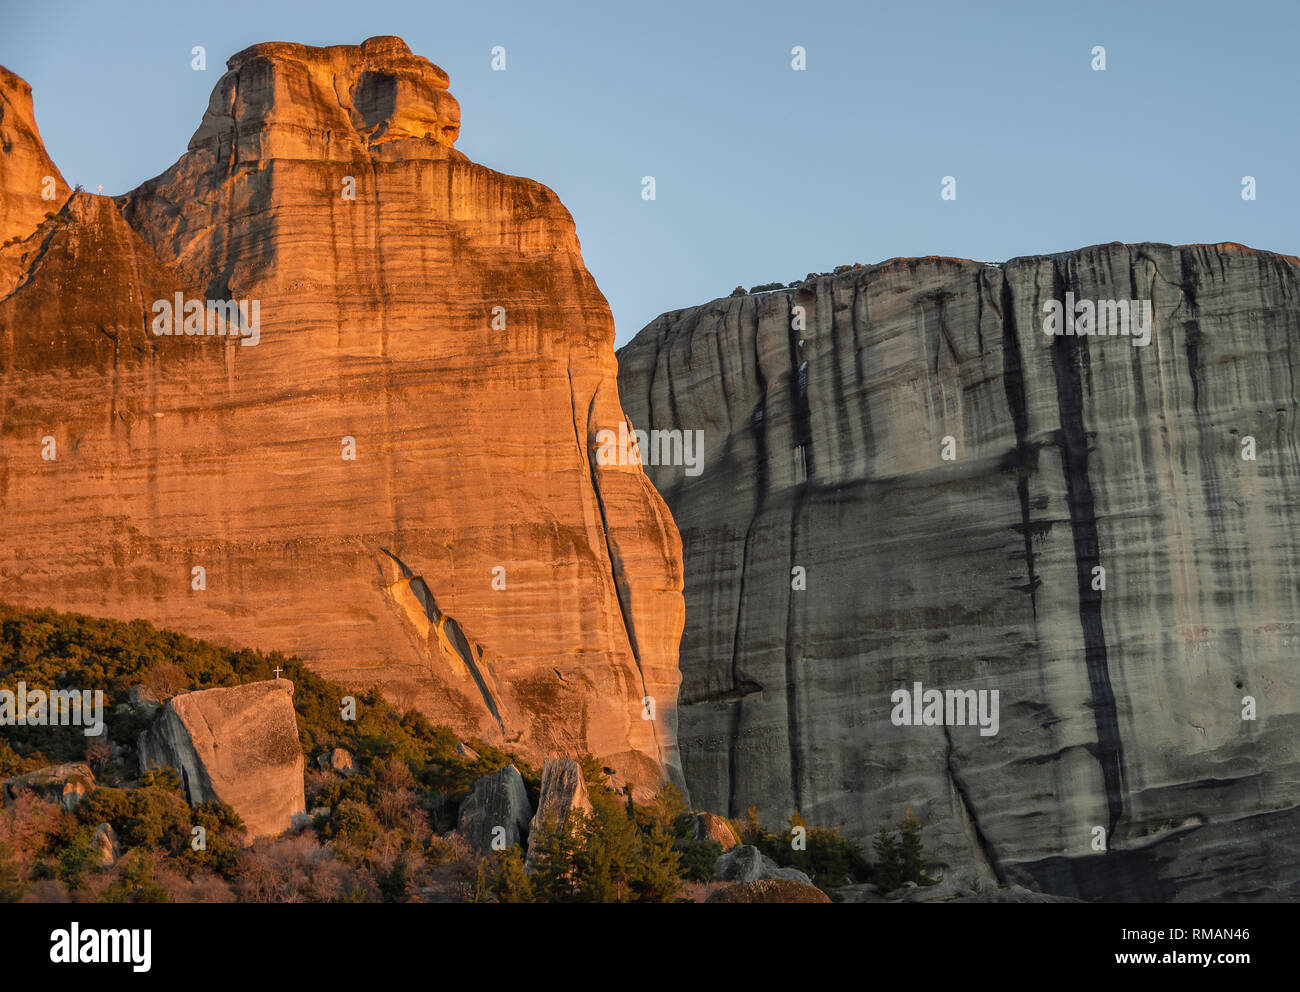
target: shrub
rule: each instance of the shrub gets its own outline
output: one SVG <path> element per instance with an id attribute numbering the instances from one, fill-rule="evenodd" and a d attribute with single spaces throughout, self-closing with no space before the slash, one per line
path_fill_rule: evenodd
<path id="1" fill-rule="evenodd" d="M 705 839 L 697 841 L 689 841 L 681 847 L 681 865 L 685 878 L 701 882 L 711 882 L 714 877 L 714 869 L 717 859 L 723 852 L 722 845 L 717 841 Z"/>
<path id="2" fill-rule="evenodd" d="M 517 844 L 504 851 L 496 852 L 489 861 L 487 873 L 489 894 L 499 902 L 506 903 L 528 903 L 534 901 L 533 882 L 525 868 L 523 852 Z"/>

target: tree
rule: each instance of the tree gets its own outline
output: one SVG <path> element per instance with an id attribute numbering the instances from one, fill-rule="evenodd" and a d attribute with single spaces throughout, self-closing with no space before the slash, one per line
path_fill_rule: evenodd
<path id="1" fill-rule="evenodd" d="M 679 788 L 669 781 L 655 793 L 652 809 L 653 819 L 671 834 L 677 834 L 680 819 L 687 815 L 689 808 Z"/>
<path id="2" fill-rule="evenodd" d="M 573 814 L 570 810 L 562 819 L 557 817 L 553 810 L 548 810 L 544 815 L 542 823 L 536 828 L 538 835 L 532 842 L 533 848 L 530 861 L 534 871 L 532 888 L 541 901 L 556 902 L 572 901 L 575 869 L 574 862 L 575 835 Z"/>
<path id="3" fill-rule="evenodd" d="M 639 902 L 669 902 L 681 888 L 681 857 L 679 852 L 673 849 L 673 833 L 663 823 L 655 822 L 649 832 L 640 836 L 639 852 L 636 858 L 631 876 L 632 887 Z"/>
<path id="4" fill-rule="evenodd" d="M 920 821 L 912 815 L 911 807 L 907 808 L 904 818 L 900 822 L 900 843 L 898 849 L 902 872 L 904 881 L 911 881 L 919 885 L 933 884 L 933 880 L 925 874 L 922 840 L 921 836 L 922 826 Z"/>
<path id="5" fill-rule="evenodd" d="M 581 842 L 575 846 L 573 859 L 578 897 L 582 902 L 622 902 L 628 893 L 633 866 L 640 851 L 639 834 L 636 826 L 615 802 L 594 801 L 590 813 L 577 813 Z"/>
<path id="6" fill-rule="evenodd" d="M 891 891 L 899 887 L 905 879 L 903 872 L 903 863 L 898 843 L 885 827 L 881 827 L 872 847 L 877 859 L 874 868 L 874 882 L 885 892 Z"/>
<path id="7" fill-rule="evenodd" d="M 506 850 L 493 855 L 493 866 L 490 876 L 490 889 L 498 901 L 504 903 L 529 903 L 535 901 L 532 881 L 525 867 L 523 854 L 519 846 L 512 846 Z"/>
<path id="8" fill-rule="evenodd" d="M 713 880 L 717 858 L 723 853 L 722 845 L 718 841 L 706 839 L 697 841 L 687 841 L 680 852 L 680 866 L 684 877 L 697 881 L 706 883 Z"/>
<path id="9" fill-rule="evenodd" d="M 13 858 L 11 849 L 6 844 L 0 843 L 0 903 L 16 903 L 22 898 L 25 888 L 21 880 L 17 863 Z"/>
<path id="10" fill-rule="evenodd" d="M 409 901 L 413 882 L 407 855 L 403 852 L 395 857 L 391 868 L 386 872 L 380 873 L 377 880 L 382 899 L 387 903 L 404 903 Z"/>

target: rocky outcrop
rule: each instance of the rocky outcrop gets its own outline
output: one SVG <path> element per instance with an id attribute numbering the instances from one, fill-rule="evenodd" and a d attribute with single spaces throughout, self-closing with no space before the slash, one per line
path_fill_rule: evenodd
<path id="1" fill-rule="evenodd" d="M 592 807 L 585 781 L 578 762 L 567 759 L 548 758 L 545 762 L 540 784 L 537 808 L 529 825 L 529 855 L 531 855 L 537 839 L 551 818 L 558 827 L 571 811 L 590 811 Z"/>
<path id="2" fill-rule="evenodd" d="M 403 695 L 435 721 L 528 758 L 592 753 L 645 798 L 676 771 L 676 653 L 684 617 L 679 537 L 664 504 L 638 466 L 600 462 L 596 436 L 621 424 L 610 310 L 584 265 L 571 216 L 549 188 L 476 165 L 454 148 L 461 120 L 446 74 L 393 37 L 351 46 L 256 45 L 231 58 L 185 154 L 166 172 L 117 200 L 76 193 L 51 222 L 32 199 L 31 177 L 46 167 L 27 104 L 0 119 L 5 145 L 0 224 L 24 238 L 17 291 L 0 291 L 0 490 L 10 535 L 0 546 L 0 599 L 152 623 L 218 642 L 292 651 L 338 682 Z M 186 302 L 214 314 L 198 313 L 186 334 Z"/>
<path id="3" fill-rule="evenodd" d="M 173 696 L 152 726 L 140 735 L 138 746 L 142 772 L 155 767 L 174 767 L 180 774 L 186 798 L 194 806 L 213 801 L 227 803 L 242 818 L 249 838 L 278 836 L 292 827 L 294 816 L 305 811 L 304 764 L 292 702 L 293 682 L 279 679 L 231 687 L 205 690 Z"/>
<path id="4" fill-rule="evenodd" d="M 82 763 L 68 763 L 42 768 L 3 780 L 0 784 L 0 794 L 6 802 L 13 801 L 24 793 L 30 793 L 41 799 L 58 804 L 62 809 L 72 811 L 96 787 L 95 778 L 89 765 Z"/>
<path id="5" fill-rule="evenodd" d="M 708 896 L 705 903 L 831 903 L 831 899 L 819 889 L 807 883 L 788 879 L 764 879 L 755 881 L 732 884 L 719 889 Z"/>
<path id="6" fill-rule="evenodd" d="M 91 851 L 99 863 L 104 866 L 110 866 L 115 863 L 120 855 L 120 846 L 117 834 L 111 824 L 101 823 L 95 829 L 91 844 Z"/>
<path id="7" fill-rule="evenodd" d="M 1013 884 L 1000 885 L 990 878 L 971 874 L 959 883 L 944 881 L 932 886 L 919 886 L 910 882 L 890 893 L 882 893 L 877 886 L 869 883 L 846 885 L 834 890 L 832 901 L 842 903 L 895 904 L 916 903 L 1079 903 L 1079 899 L 1051 895 Z"/>
<path id="8" fill-rule="evenodd" d="M 775 861 L 750 844 L 734 847 L 717 858 L 714 869 L 714 877 L 719 880 L 743 883 L 748 883 L 766 879 L 783 879 L 811 885 L 810 877 L 796 869 L 779 867 Z"/>
<path id="9" fill-rule="evenodd" d="M 483 856 L 490 856 L 494 851 L 520 845 L 525 831 L 529 825 L 532 812 L 522 775 L 512 763 L 476 781 L 469 795 L 460 808 L 457 829 L 474 851 Z"/>
<path id="10" fill-rule="evenodd" d="M 19 282 L 52 224 L 47 223 L 46 214 L 57 212 L 71 193 L 62 176 L 47 154 L 36 124 L 30 85 L 6 69 L 0 66 L 0 297 L 8 295 Z"/>
<path id="11" fill-rule="evenodd" d="M 327 753 L 323 753 L 317 757 L 317 765 L 322 770 L 332 771 L 337 774 L 346 777 L 355 773 L 352 755 L 345 749 L 335 747 Z"/>
<path id="12" fill-rule="evenodd" d="M 738 844 L 734 830 L 726 820 L 710 812 L 705 811 L 694 814 L 691 826 L 691 835 L 693 840 L 697 841 L 710 840 L 720 844 L 724 852 L 730 850 Z"/>
<path id="13" fill-rule="evenodd" d="M 648 467 L 684 536 L 688 625 L 682 641 L 681 752 L 694 803 L 734 816 L 755 804 L 766 822 L 784 822 L 793 810 L 865 842 L 913 804 L 935 860 L 1063 895 L 1115 899 L 1292 898 L 1299 896 L 1300 733 L 1300 517 L 1295 366 L 1300 350 L 1300 262 L 1236 245 L 1105 245 L 995 265 L 944 258 L 900 259 L 660 316 L 619 353 L 623 407 L 638 430 L 703 430 L 704 458 L 693 474 L 680 464 Z M 1151 337 L 1046 335 L 1044 303 L 1085 300 L 1149 303 Z M 915 720 L 910 698 L 897 724 L 897 691 L 913 692 L 998 692 L 1000 725 Z"/>

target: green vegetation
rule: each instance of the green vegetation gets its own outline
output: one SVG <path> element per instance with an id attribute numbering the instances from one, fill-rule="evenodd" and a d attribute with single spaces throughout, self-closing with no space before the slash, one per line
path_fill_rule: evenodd
<path id="1" fill-rule="evenodd" d="M 103 690 L 106 739 L 87 740 L 81 727 L 10 726 L 0 738 L 0 779 L 64 762 L 87 761 L 98 785 L 71 813 L 27 794 L 0 810 L 0 902 L 21 899 L 233 899 L 406 900 L 417 887 L 439 886 L 454 896 L 472 892 L 474 861 L 466 849 L 438 835 L 453 828 L 459 806 L 474 781 L 513 761 L 535 799 L 538 776 L 526 763 L 480 740 L 470 741 L 476 758 L 459 753 L 460 737 L 414 711 L 399 714 L 378 691 L 354 692 L 311 673 L 297 658 L 220 647 L 138 621 L 128 623 L 0 605 L 0 686 Z M 242 824 L 227 805 L 188 807 L 173 769 L 139 775 L 135 744 L 161 702 L 178 693 L 272 679 L 277 666 L 293 684 L 300 741 L 308 767 L 306 794 L 308 809 L 323 809 L 305 833 L 246 847 Z M 356 773 L 348 776 L 317 770 L 316 758 L 336 748 L 351 752 Z M 107 868 L 94 841 L 96 825 L 111 825 L 123 855 Z M 356 699 L 356 720 L 342 721 L 339 706 L 346 695 Z"/>
<path id="2" fill-rule="evenodd" d="M 770 832 L 759 822 L 755 809 L 750 807 L 745 820 L 732 822 L 742 842 L 756 847 L 782 867 L 794 868 L 808 875 L 819 888 L 830 891 L 854 880 L 870 878 L 871 869 L 857 844 L 841 836 L 839 827 L 831 829 L 809 825 L 797 810 L 791 817 L 788 828 L 779 833 Z M 801 828 L 800 843 L 795 844 L 796 830 Z"/>
<path id="3" fill-rule="evenodd" d="M 96 787 L 70 812 L 27 791 L 0 808 L 0 901 L 339 901 L 663 902 L 703 898 L 714 884 L 712 871 L 723 845 L 691 837 L 695 819 L 680 792 L 670 784 L 644 805 L 612 787 L 599 761 L 587 755 L 580 764 L 593 808 L 544 822 L 529 865 L 519 846 L 479 859 L 453 831 L 461 802 L 474 782 L 511 762 L 519 769 L 534 805 L 539 784 L 537 772 L 513 755 L 475 739 L 468 757 L 457 734 L 414 711 L 398 712 L 378 691 L 354 692 L 314 675 L 295 657 L 223 648 L 138 621 L 127 623 L 0 605 L 0 686 L 104 690 L 106 738 L 86 739 L 80 727 L 6 727 L 0 741 L 0 779 L 60 763 L 86 761 L 95 773 Z M 276 668 L 295 683 L 294 704 L 307 770 L 305 789 L 310 822 L 276 840 L 247 843 L 242 822 L 230 807 L 216 802 L 190 808 L 172 768 L 139 774 L 136 741 L 162 703 L 178 693 L 272 679 Z M 797 812 L 782 832 L 767 831 L 751 808 L 748 818 L 729 824 L 739 842 L 754 845 L 780 865 L 801 869 L 826 891 L 855 880 L 913 880 L 925 885 L 919 822 L 905 817 L 898 839 L 876 840 L 876 869 L 839 830 L 808 825 Z M 354 761 L 351 775 L 320 767 L 318 758 L 345 748 Z M 356 699 L 356 720 L 341 720 L 340 704 L 347 695 Z"/>
<path id="4" fill-rule="evenodd" d="M 899 822 L 898 836 L 891 835 L 885 827 L 881 828 L 872 845 L 876 860 L 873 881 L 885 892 L 891 891 L 909 881 L 921 886 L 935 884 L 935 880 L 927 876 L 924 870 L 923 850 L 921 834 L 922 824 L 913 816 L 910 807 Z"/>

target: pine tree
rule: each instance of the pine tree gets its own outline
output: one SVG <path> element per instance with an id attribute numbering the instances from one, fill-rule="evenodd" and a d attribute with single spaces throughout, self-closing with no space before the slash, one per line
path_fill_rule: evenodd
<path id="1" fill-rule="evenodd" d="M 575 879 L 579 892 L 578 898 L 585 902 L 622 902 L 628 896 L 630 873 L 640 853 L 639 835 L 635 825 L 616 802 L 596 800 L 593 796 L 593 808 L 579 828 L 582 839 L 574 853 Z"/>
<path id="2" fill-rule="evenodd" d="M 900 824 L 900 842 L 898 850 L 903 880 L 914 882 L 919 885 L 929 885 L 932 881 L 924 874 L 924 860 L 921 833 L 922 823 L 913 816 L 910 806 Z"/>
<path id="3" fill-rule="evenodd" d="M 523 855 L 520 847 L 516 845 L 496 854 L 494 858 L 495 863 L 491 881 L 491 889 L 497 900 L 502 903 L 529 903 L 534 901 L 533 883 L 526 870 Z"/>
<path id="4" fill-rule="evenodd" d="M 563 819 L 558 819 L 553 810 L 545 814 L 542 822 L 537 828 L 538 836 L 534 844 L 530 863 L 534 870 L 532 882 L 535 895 L 540 901 L 557 902 L 572 901 L 576 869 L 574 861 L 576 838 L 574 813 L 570 810 Z"/>
<path id="5" fill-rule="evenodd" d="M 655 795 L 652 809 L 653 819 L 663 826 L 666 831 L 673 835 L 678 834 L 679 822 L 688 812 L 689 808 L 679 788 L 669 781 Z"/>
<path id="6" fill-rule="evenodd" d="M 661 822 L 652 823 L 649 831 L 640 837 L 640 853 L 634 864 L 631 882 L 636 901 L 644 902 L 670 902 L 681 888 L 681 854 L 673 848 L 673 835 Z"/>
<path id="7" fill-rule="evenodd" d="M 885 827 L 881 827 L 872 847 L 877 859 L 874 868 L 874 880 L 883 892 L 889 892 L 899 887 L 905 879 L 903 872 L 903 863 L 898 843 Z"/>

